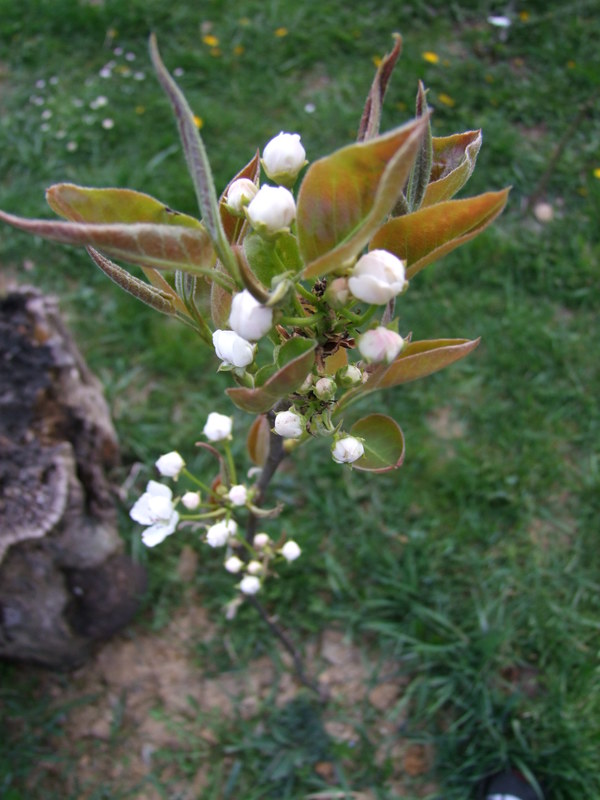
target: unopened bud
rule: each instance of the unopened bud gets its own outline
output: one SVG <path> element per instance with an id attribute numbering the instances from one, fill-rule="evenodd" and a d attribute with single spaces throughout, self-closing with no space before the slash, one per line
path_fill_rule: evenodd
<path id="1" fill-rule="evenodd" d="M 405 262 L 386 250 L 373 250 L 360 258 L 356 264 L 352 274 L 349 279 L 349 288 L 354 297 L 370 304 L 384 305 L 401 292 L 405 286 Z"/>
<path id="2" fill-rule="evenodd" d="M 198 508 L 200 504 L 200 493 L 196 491 L 197 492 L 188 491 L 182 496 L 181 501 L 185 508 L 192 511 Z"/>
<path id="3" fill-rule="evenodd" d="M 178 475 L 185 465 L 185 462 L 178 452 L 172 451 L 159 457 L 159 459 L 154 463 L 158 471 L 163 477 L 168 477 L 177 479 Z"/>
<path id="4" fill-rule="evenodd" d="M 332 447 L 332 457 L 336 463 L 351 463 L 361 458 L 364 454 L 364 446 L 360 440 L 352 436 L 347 435 L 337 440 Z"/>
<path id="5" fill-rule="evenodd" d="M 229 319 L 229 325 L 238 336 L 248 341 L 257 341 L 269 332 L 272 326 L 272 309 L 265 306 L 255 299 L 248 290 L 244 290 L 233 297 Z"/>
<path id="6" fill-rule="evenodd" d="M 348 365 L 339 369 L 336 374 L 336 382 L 344 388 L 350 388 L 359 384 L 362 382 L 362 373 L 360 369 L 353 365 Z"/>
<path id="7" fill-rule="evenodd" d="M 284 438 L 296 439 L 303 435 L 306 425 L 304 417 L 291 409 L 290 410 L 279 412 L 275 415 L 274 429 L 276 433 Z"/>
<path id="8" fill-rule="evenodd" d="M 307 162 L 304 148 L 301 144 L 299 134 L 282 132 L 269 141 L 263 151 L 262 165 L 268 177 L 275 182 L 286 185 L 291 186 L 295 180 L 298 174 Z"/>
<path id="9" fill-rule="evenodd" d="M 404 345 L 404 339 L 398 334 L 382 326 L 367 331 L 359 338 L 358 345 L 359 352 L 368 361 L 377 363 L 385 361 L 390 364 L 401 351 Z"/>
<path id="10" fill-rule="evenodd" d="M 323 377 L 316 381 L 314 388 L 315 395 L 321 400 L 325 402 L 332 400 L 335 396 L 337 388 L 336 382 L 332 378 Z"/>
<path id="11" fill-rule="evenodd" d="M 231 212 L 243 217 L 244 207 L 248 205 L 256 195 L 259 190 L 254 182 L 246 178 L 240 178 L 232 183 L 227 193 L 226 204 Z"/>
<path id="12" fill-rule="evenodd" d="M 294 198 L 291 192 L 283 186 L 275 187 L 264 185 L 247 207 L 246 214 L 253 228 L 260 233 L 264 233 L 268 238 L 288 230 L 296 215 L 296 208 Z"/>
<path id="13" fill-rule="evenodd" d="M 281 555 L 289 562 L 296 560 L 301 554 L 301 550 L 297 543 L 292 540 L 288 540 L 283 546 L 280 551 Z"/>

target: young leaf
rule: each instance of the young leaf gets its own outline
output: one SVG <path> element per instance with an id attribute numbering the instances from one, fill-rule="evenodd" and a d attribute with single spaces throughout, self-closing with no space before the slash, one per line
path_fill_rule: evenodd
<path id="1" fill-rule="evenodd" d="M 299 191 L 296 220 L 300 252 L 307 266 L 304 273 L 305 278 L 314 278 L 328 273 L 353 260 L 369 241 L 392 209 L 408 177 L 422 137 L 426 130 L 429 118 L 425 116 L 367 142 L 347 146 L 312 164 L 307 171 Z"/>
<path id="2" fill-rule="evenodd" d="M 411 173 L 406 193 L 408 209 L 412 211 L 420 207 L 430 178 L 432 165 L 432 143 L 431 126 L 429 121 L 426 132 L 422 139 Z M 416 107 L 416 117 L 421 117 L 428 113 L 428 108 L 426 98 L 426 93 L 423 83 L 419 80 Z"/>
<path id="3" fill-rule="evenodd" d="M 387 250 L 407 262 L 406 276 L 409 280 L 424 267 L 481 233 L 502 211 L 507 201 L 509 188 L 498 192 L 490 192 L 471 198 L 447 201 L 421 209 L 405 216 L 393 218 L 383 225 L 371 240 L 369 248 Z"/>
<path id="4" fill-rule="evenodd" d="M 249 412 L 260 414 L 268 411 L 282 398 L 287 396 L 299 388 L 313 367 L 316 342 L 312 340 L 297 337 L 287 341 L 280 350 L 278 361 L 281 366 L 273 374 L 271 369 L 266 372 L 270 375 L 261 386 L 252 389 L 243 387 L 228 388 L 226 392 L 237 407 Z"/>
<path id="5" fill-rule="evenodd" d="M 202 217 L 215 248 L 223 264 L 232 277 L 239 283 L 239 276 L 236 262 L 224 232 L 211 170 L 204 145 L 194 120 L 194 116 L 183 94 L 165 67 L 160 56 L 155 35 L 150 36 L 150 54 L 158 79 L 168 98 L 175 114 L 187 164 L 193 181 Z"/>
<path id="6" fill-rule="evenodd" d="M 395 43 L 392 51 L 384 56 L 378 68 L 367 98 L 360 123 L 357 138 L 358 142 L 367 141 L 378 135 L 382 106 L 387 87 L 397 60 L 400 55 L 402 47 L 402 36 L 396 32 L 393 36 Z"/>
<path id="7" fill-rule="evenodd" d="M 387 415 L 379 414 L 371 414 L 355 422 L 350 431 L 351 435 L 363 439 L 364 455 L 352 463 L 352 467 L 359 470 L 379 473 L 396 469 L 402 465 L 405 453 L 404 437 L 402 431 L 396 422 Z"/>
<path id="8" fill-rule="evenodd" d="M 267 416 L 264 414 L 259 414 L 253 422 L 249 430 L 247 438 L 247 449 L 251 460 L 259 466 L 263 466 L 267 459 L 269 452 L 270 432 L 270 428 Z"/>
<path id="9" fill-rule="evenodd" d="M 450 199 L 463 187 L 473 172 L 482 141 L 481 130 L 476 130 L 445 137 L 433 137 L 432 141 L 433 155 L 433 161 L 430 182 L 427 187 L 421 207 L 429 206 Z"/>
<path id="10" fill-rule="evenodd" d="M 194 228 L 148 223 L 122 224 L 100 224 L 28 219 L 22 218 L 0 211 L 0 220 L 28 233 L 65 244 L 91 246 L 108 255 L 133 264 L 165 270 L 179 269 L 193 273 L 214 276 L 212 269 L 215 257 L 210 239 L 203 227 Z"/>
<path id="11" fill-rule="evenodd" d="M 46 193 L 46 199 L 52 210 L 69 221 L 87 223 L 105 224 L 120 223 L 124 224 L 147 223 L 178 226 L 203 229 L 202 223 L 193 217 L 173 210 L 151 196 L 130 189 L 103 188 L 99 189 L 78 186 L 73 184 L 62 183 L 50 186 Z"/>

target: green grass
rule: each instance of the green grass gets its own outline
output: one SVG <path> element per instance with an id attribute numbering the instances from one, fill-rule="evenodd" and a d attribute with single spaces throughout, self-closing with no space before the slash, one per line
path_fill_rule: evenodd
<path id="1" fill-rule="evenodd" d="M 419 77 L 429 86 L 437 136 L 482 126 L 485 141 L 467 194 L 513 185 L 509 207 L 494 228 L 415 278 L 402 302 L 401 326 L 419 338 L 483 336 L 480 348 L 461 365 L 383 396 L 378 407 L 401 422 L 407 441 L 406 465 L 394 475 L 367 476 L 340 470 L 330 461 L 326 443 L 299 454 L 273 484 L 273 495 L 293 502 L 279 524 L 303 546 L 303 558 L 265 593 L 268 606 L 285 610 L 285 624 L 306 639 L 334 623 L 377 648 L 410 676 L 404 735 L 435 746 L 437 779 L 445 800 L 466 800 L 483 775 L 511 763 L 536 775 L 554 800 L 595 800 L 600 794 L 600 676 L 598 514 L 600 510 L 597 314 L 600 191 L 599 120 L 593 105 L 600 62 L 597 50 L 600 27 L 594 2 L 523 4 L 505 40 L 484 19 L 500 10 L 495 3 L 363 2 L 357 10 L 339 1 L 181 3 L 51 0 L 0 1 L 0 207 L 18 214 L 47 216 L 43 191 L 52 182 L 128 186 L 158 196 L 172 207 L 195 214 L 193 189 L 185 171 L 170 113 L 149 66 L 146 35 L 155 29 L 167 66 L 185 70 L 179 82 L 204 123 L 202 130 L 219 189 L 278 130 L 298 130 L 311 160 L 352 139 L 373 72 L 372 58 L 389 50 L 392 30 L 404 33 L 404 53 L 387 98 L 384 129 L 409 117 Z M 62 296 L 62 307 L 92 368 L 101 376 L 114 415 L 126 465 L 142 462 L 141 488 L 157 455 L 173 447 L 190 456 L 208 410 L 230 411 L 213 359 L 187 331 L 148 311 L 107 282 L 79 252 L 59 249 L 4 228 L 0 232 L 0 261 L 9 275 L 19 274 L 26 260 L 35 265 L 20 278 Z M 378 798 L 395 798 L 374 766 L 367 733 L 351 759 L 321 733 L 318 708 L 293 706 L 285 711 L 265 706 L 254 720 L 214 723 L 218 751 L 228 753 L 203 797 L 300 797 L 316 789 L 314 760 L 333 759 L 340 788 L 374 787 Z M 22 798 L 28 775 L 60 734 L 59 713 L 10 667 L 3 667 L 2 712 L 22 720 L 0 744 L 0 794 Z M 159 556 L 143 551 L 123 512 L 123 536 L 151 573 L 143 622 L 158 629 L 176 612 L 183 593 L 174 572 L 181 539 L 167 541 Z M 208 554 L 195 584 L 215 620 L 231 592 L 231 581 Z M 263 629 L 248 608 L 226 630 L 242 660 L 269 650 Z M 556 218 L 545 226 L 523 210 L 562 137 L 570 134 L 541 199 L 553 204 Z M 215 671 L 228 665 L 228 655 L 218 641 L 198 655 Z M 203 747 L 191 743 L 180 770 L 190 770 Z M 133 74 L 98 75 L 111 58 Z M 208 30 L 220 40 L 220 55 L 201 41 Z M 111 54 L 116 45 L 135 55 L 135 62 Z M 439 436 L 445 420 L 455 426 L 455 436 Z M 102 94 L 109 102 L 94 111 L 88 104 Z M 109 787 L 97 786 L 94 797 L 114 797 Z M 422 60 L 424 50 L 439 54 L 437 65 Z M 233 412 L 237 431 L 245 430 L 244 414 Z M 157 776 L 155 782 L 166 798 L 170 787 Z"/>

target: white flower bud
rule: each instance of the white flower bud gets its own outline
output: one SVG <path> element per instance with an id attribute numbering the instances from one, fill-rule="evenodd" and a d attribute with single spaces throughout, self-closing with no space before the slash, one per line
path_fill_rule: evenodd
<path id="1" fill-rule="evenodd" d="M 263 570 L 263 566 L 259 561 L 255 560 L 251 560 L 247 565 L 246 569 L 249 575 L 256 575 L 260 574 Z"/>
<path id="2" fill-rule="evenodd" d="M 354 297 L 367 303 L 381 305 L 386 303 L 401 292 L 405 286 L 405 262 L 385 250 L 373 250 L 360 258 L 356 264 L 352 274 L 349 279 L 349 288 Z"/>
<path id="3" fill-rule="evenodd" d="M 224 566 L 227 571 L 233 574 L 240 572 L 244 565 L 244 562 L 236 556 L 231 556 L 225 561 Z"/>
<path id="4" fill-rule="evenodd" d="M 178 452 L 172 451 L 159 457 L 159 459 L 154 463 L 158 471 L 163 477 L 177 478 L 180 472 L 186 464 Z"/>
<path id="5" fill-rule="evenodd" d="M 384 361 L 390 364 L 401 351 L 404 345 L 404 340 L 399 334 L 382 326 L 380 326 L 375 329 L 366 331 L 358 340 L 358 349 L 362 356 L 368 361 L 377 363 Z"/>
<path id="6" fill-rule="evenodd" d="M 360 369 L 353 365 L 348 365 L 339 369 L 336 374 L 336 382 L 344 388 L 350 388 L 359 384 L 362 383 L 362 373 Z"/>
<path id="7" fill-rule="evenodd" d="M 248 366 L 254 359 L 256 347 L 233 331 L 225 330 L 215 330 L 212 336 L 213 345 L 217 356 L 227 365 L 240 368 Z"/>
<path id="8" fill-rule="evenodd" d="M 246 575 L 241 581 L 239 585 L 239 589 L 243 594 L 252 595 L 256 594 L 260 590 L 261 586 L 259 578 L 255 576 L 250 575 Z"/>
<path id="9" fill-rule="evenodd" d="M 249 179 L 245 178 L 240 178 L 232 183 L 227 193 L 226 203 L 230 211 L 238 215 L 243 215 L 245 206 L 247 206 L 256 195 L 259 190 L 255 183 Z"/>
<path id="10" fill-rule="evenodd" d="M 233 297 L 229 319 L 229 325 L 238 336 L 250 341 L 257 341 L 270 331 L 272 324 L 273 309 L 263 305 L 253 297 L 249 291 L 245 290 Z"/>
<path id="11" fill-rule="evenodd" d="M 274 429 L 277 434 L 285 438 L 297 439 L 305 433 L 305 422 L 304 417 L 291 409 L 286 411 L 278 412 L 275 417 Z"/>
<path id="12" fill-rule="evenodd" d="M 253 546 L 258 549 L 261 549 L 268 545 L 270 541 L 270 537 L 265 532 L 260 532 L 255 535 L 253 541 Z"/>
<path id="13" fill-rule="evenodd" d="M 282 132 L 269 141 L 263 151 L 262 165 L 268 177 L 275 182 L 290 185 L 307 162 L 305 150 L 300 142 L 300 135 Z"/>
<path id="14" fill-rule="evenodd" d="M 279 551 L 284 558 L 289 562 L 296 560 L 301 554 L 301 550 L 297 543 L 292 540 L 288 540 Z"/>
<path id="15" fill-rule="evenodd" d="M 332 447 L 332 457 L 336 463 L 351 463 L 362 457 L 364 453 L 364 448 L 362 442 L 353 436 L 344 436 L 336 441 Z"/>
<path id="16" fill-rule="evenodd" d="M 296 215 L 296 210 L 294 198 L 291 192 L 283 186 L 275 187 L 264 185 L 247 207 L 246 212 L 252 227 L 259 232 L 269 236 L 288 230 Z"/>
<path id="17" fill-rule="evenodd" d="M 225 546 L 231 537 L 235 536 L 237 529 L 237 524 L 233 519 L 216 523 L 207 530 L 206 537 L 206 542 L 213 548 Z"/>
<path id="18" fill-rule="evenodd" d="M 230 438 L 232 429 L 232 418 L 215 412 L 211 412 L 204 427 L 203 432 L 209 441 L 215 442 Z"/>
<path id="19" fill-rule="evenodd" d="M 322 377 L 315 383 L 314 390 L 315 395 L 322 401 L 329 401 L 334 398 L 337 388 L 336 382 L 332 378 Z"/>
<path id="20" fill-rule="evenodd" d="M 198 508 L 200 504 L 200 493 L 196 491 L 196 492 L 189 491 L 182 496 L 181 501 L 185 508 L 192 511 Z"/>
<path id="21" fill-rule="evenodd" d="M 231 487 L 228 493 L 228 498 L 233 505 L 238 506 L 244 506 L 247 500 L 247 488 L 243 485 L 239 484 Z"/>

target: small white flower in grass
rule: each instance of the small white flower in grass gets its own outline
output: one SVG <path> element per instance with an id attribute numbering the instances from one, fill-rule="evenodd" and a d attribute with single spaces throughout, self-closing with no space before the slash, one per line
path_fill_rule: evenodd
<path id="1" fill-rule="evenodd" d="M 185 462 L 178 452 L 172 451 L 159 457 L 155 463 L 155 465 L 159 473 L 164 477 L 177 478 L 179 474 L 185 465 Z"/>
<path id="2" fill-rule="evenodd" d="M 256 346 L 240 336 L 235 331 L 223 330 L 217 330 L 213 332 L 212 339 L 216 354 L 226 366 L 241 368 L 248 366 L 254 359 Z"/>
<path id="3" fill-rule="evenodd" d="M 303 416 L 290 409 L 290 410 L 279 412 L 275 415 L 274 428 L 275 432 L 281 437 L 295 439 L 301 437 L 305 431 L 306 422 Z"/>
<path id="4" fill-rule="evenodd" d="M 239 589 L 243 594 L 252 595 L 256 594 L 260 590 L 261 586 L 260 580 L 258 577 L 251 575 L 246 575 L 241 581 L 239 585 Z"/>
<path id="5" fill-rule="evenodd" d="M 224 563 L 225 568 L 229 573 L 235 574 L 240 572 L 244 566 L 244 562 L 236 556 L 230 556 Z"/>
<path id="6" fill-rule="evenodd" d="M 108 100 L 104 95 L 100 95 L 90 102 L 89 105 L 91 109 L 96 110 L 105 106 L 108 104 Z"/>
<path id="7" fill-rule="evenodd" d="M 236 506 L 244 506 L 247 500 L 248 493 L 246 488 L 243 484 L 239 484 L 231 487 L 229 491 L 227 496 L 231 503 Z"/>
<path id="8" fill-rule="evenodd" d="M 122 47 L 118 46 L 116 47 L 115 47 L 113 51 L 114 55 L 118 56 L 118 57 L 122 55 L 124 51 Z"/>
<path id="9" fill-rule="evenodd" d="M 221 521 L 208 528 L 206 535 L 206 541 L 213 548 L 225 546 L 231 537 L 232 538 L 236 534 L 238 527 L 235 520 L 229 520 L 225 521 Z"/>
<path id="10" fill-rule="evenodd" d="M 405 262 L 386 250 L 374 250 L 359 258 L 348 281 L 350 291 L 354 297 L 370 304 L 383 305 L 401 292 L 406 285 L 405 276 Z"/>
<path id="11" fill-rule="evenodd" d="M 270 541 L 270 537 L 265 532 L 260 532 L 255 535 L 253 541 L 253 546 L 258 549 L 261 549 L 268 545 Z"/>
<path id="12" fill-rule="evenodd" d="M 358 340 L 358 349 L 362 356 L 368 361 L 377 363 L 385 361 L 390 364 L 401 351 L 404 345 L 404 339 L 397 333 L 381 326 L 374 329 L 366 331 Z"/>
<path id="13" fill-rule="evenodd" d="M 137 81 L 141 81 L 145 80 L 145 73 L 140 71 L 138 71 L 133 74 L 133 78 Z"/>
<path id="14" fill-rule="evenodd" d="M 38 79 L 35 84 L 36 88 L 41 89 L 45 88 L 46 84 L 46 81 L 43 79 Z"/>
<path id="15" fill-rule="evenodd" d="M 102 122 L 102 126 L 105 130 L 109 130 L 113 128 L 115 124 L 113 119 L 109 118 L 105 118 Z"/>
<path id="16" fill-rule="evenodd" d="M 504 28 L 508 28 L 511 24 L 511 20 L 507 17 L 502 15 L 494 16 L 488 16 L 487 21 L 492 25 L 496 27 Z"/>
<path id="17" fill-rule="evenodd" d="M 135 60 L 136 59 L 136 55 L 132 52 L 128 52 L 125 54 L 125 58 L 126 60 L 131 62 Z"/>
<path id="18" fill-rule="evenodd" d="M 200 503 L 200 493 L 198 492 L 188 491 L 182 496 L 181 501 L 185 508 L 191 511 L 195 510 L 199 507 Z"/>
<path id="19" fill-rule="evenodd" d="M 173 74 L 175 77 L 179 77 L 183 76 L 185 72 L 183 68 L 179 67 L 178 67 L 173 70 Z"/>
<path id="20" fill-rule="evenodd" d="M 243 215 L 244 207 L 248 205 L 258 192 L 259 190 L 255 183 L 249 179 L 245 178 L 240 178 L 232 183 L 227 193 L 227 205 L 232 212 L 239 215 Z"/>
<path id="21" fill-rule="evenodd" d="M 78 148 L 78 143 L 74 141 L 70 141 L 66 144 L 66 148 L 68 152 L 75 152 Z"/>
<path id="22" fill-rule="evenodd" d="M 295 541 L 289 539 L 283 546 L 280 550 L 281 555 L 289 562 L 296 560 L 301 554 L 301 549 Z"/>
<path id="23" fill-rule="evenodd" d="M 99 75 L 102 79 L 107 79 L 111 78 L 112 74 L 112 70 L 107 65 L 100 70 Z"/>
<path id="24" fill-rule="evenodd" d="M 271 308 L 264 306 L 252 296 L 248 290 L 244 290 L 233 297 L 229 319 L 229 325 L 237 335 L 248 341 L 258 341 L 271 330 L 273 312 Z"/>
<path id="25" fill-rule="evenodd" d="M 205 425 L 203 431 L 208 440 L 214 442 L 231 438 L 232 424 L 232 418 L 215 412 L 211 412 L 208 417 Z"/>
<path id="26" fill-rule="evenodd" d="M 296 208 L 294 198 L 291 192 L 283 186 L 275 187 L 263 185 L 246 209 L 247 217 L 255 230 L 269 237 L 288 230 L 296 215 Z"/>
<path id="27" fill-rule="evenodd" d="M 340 438 L 332 445 L 332 454 L 333 460 L 337 463 L 351 463 L 361 458 L 364 454 L 364 446 L 360 440 L 352 436 L 347 435 Z"/>
<path id="28" fill-rule="evenodd" d="M 170 488 L 154 481 L 149 481 L 145 492 L 136 502 L 130 511 L 130 517 L 135 521 L 143 525 L 148 526 L 142 534 L 142 542 L 149 547 L 154 547 L 175 531 L 180 516 L 174 509 L 172 499 L 172 492 Z"/>
<path id="29" fill-rule="evenodd" d="M 299 134 L 282 132 L 269 141 L 263 151 L 262 165 L 268 177 L 277 183 L 292 184 L 300 171 L 307 163 L 305 150 L 301 143 Z"/>
<path id="30" fill-rule="evenodd" d="M 253 575 L 257 575 L 261 574 L 263 570 L 263 566 L 259 561 L 255 560 L 251 560 L 247 565 L 246 569 L 248 574 Z"/>
<path id="31" fill-rule="evenodd" d="M 50 109 L 46 109 L 42 112 L 41 117 L 41 119 L 46 120 L 52 118 L 53 114 L 53 113 Z"/>
<path id="32" fill-rule="evenodd" d="M 310 114 L 314 113 L 316 109 L 316 105 L 313 103 L 307 103 L 304 107 L 304 111 L 309 114 Z"/>
<path id="33" fill-rule="evenodd" d="M 52 85 L 57 85 L 59 82 L 59 77 L 57 76 L 53 76 L 49 79 L 49 83 Z"/>

